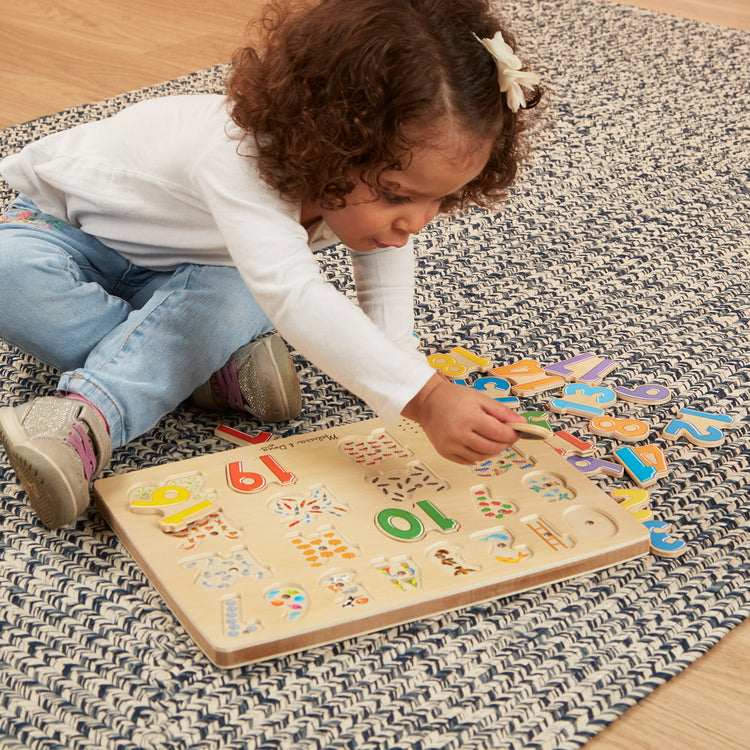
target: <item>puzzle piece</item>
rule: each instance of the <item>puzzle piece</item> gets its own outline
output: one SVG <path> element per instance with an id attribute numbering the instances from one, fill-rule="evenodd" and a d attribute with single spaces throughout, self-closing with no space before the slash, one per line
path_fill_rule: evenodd
<path id="1" fill-rule="evenodd" d="M 351 544 L 332 526 L 323 526 L 315 533 L 304 536 L 294 536 L 289 538 L 291 542 L 303 556 L 306 562 L 312 567 L 320 567 L 336 558 L 348 560 L 357 557 L 360 553 L 359 548 Z"/>
<path id="2" fill-rule="evenodd" d="M 553 398 L 548 401 L 547 406 L 549 410 L 561 414 L 570 414 L 591 419 L 604 413 L 605 409 L 616 402 L 616 395 L 612 389 L 580 383 L 570 383 L 563 387 L 561 398 Z"/>
<path id="3" fill-rule="evenodd" d="M 556 452 L 564 457 L 571 455 L 586 456 L 590 456 L 597 450 L 593 443 L 582 440 L 569 432 L 564 430 L 557 430 L 550 436 L 545 439 L 545 442 L 554 448 Z"/>
<path id="4" fill-rule="evenodd" d="M 598 357 L 594 352 L 586 352 L 545 367 L 544 369 L 546 373 L 563 377 L 565 380 L 574 381 L 591 385 L 598 385 L 606 375 L 616 368 L 617 362 L 613 360 Z"/>
<path id="5" fill-rule="evenodd" d="M 490 543 L 490 555 L 495 561 L 507 564 L 513 564 L 518 563 L 525 559 L 530 558 L 533 554 L 531 548 L 526 545 L 515 546 L 515 537 L 509 530 L 504 527 L 498 527 L 496 528 L 483 531 L 472 535 L 472 539 Z"/>
<path id="6" fill-rule="evenodd" d="M 497 401 L 513 408 L 519 406 L 520 402 L 518 398 L 510 395 L 511 384 L 506 380 L 502 378 L 490 376 L 477 378 L 470 386 L 466 381 L 458 380 L 454 382 L 467 386 L 484 393 Z"/>
<path id="7" fill-rule="evenodd" d="M 380 562 L 376 561 L 371 565 L 377 572 L 385 576 L 393 585 L 397 589 L 404 592 L 419 589 L 420 585 L 420 581 L 419 568 L 410 557 L 387 560 Z"/>
<path id="8" fill-rule="evenodd" d="M 293 584 L 286 584 L 284 585 L 278 585 L 266 592 L 264 597 L 266 602 L 279 610 L 280 619 L 287 619 L 291 621 L 302 617 L 308 609 L 310 601 L 309 597 L 303 588 Z"/>
<path id="9" fill-rule="evenodd" d="M 448 354 L 438 353 L 427 356 L 427 360 L 430 365 L 451 379 L 461 379 L 474 372 L 486 372 L 492 368 L 492 362 L 488 359 L 476 355 L 462 347 L 458 346 L 450 349 Z"/>
<path id="10" fill-rule="evenodd" d="M 320 579 L 320 585 L 337 595 L 333 603 L 343 608 L 353 607 L 365 604 L 372 600 L 371 594 L 356 580 L 356 571 L 352 570 L 345 570 L 329 573 Z"/>
<path id="11" fill-rule="evenodd" d="M 667 557 L 675 557 L 687 550 L 687 543 L 674 537 L 669 533 L 670 525 L 665 522 L 654 518 L 654 514 L 649 506 L 650 494 L 647 489 L 622 489 L 613 490 L 611 495 L 616 500 L 638 520 L 642 522 L 648 529 L 650 534 L 650 550 L 653 555 Z"/>
<path id="12" fill-rule="evenodd" d="M 462 554 L 463 548 L 459 545 L 444 546 L 440 545 L 434 545 L 426 550 L 425 555 L 447 569 L 453 576 L 466 575 L 478 571 L 481 567 L 474 566 L 468 563 L 464 558 Z"/>
<path id="13" fill-rule="evenodd" d="M 589 430 L 593 433 L 600 436 L 616 438 L 619 440 L 627 442 L 636 442 L 647 438 L 650 432 L 650 428 L 648 424 L 640 420 L 629 418 L 616 418 L 605 415 L 601 415 L 596 417 L 589 422 Z"/>
<path id="14" fill-rule="evenodd" d="M 272 498 L 268 504 L 269 509 L 280 517 L 280 521 L 287 524 L 289 528 L 302 524 L 308 525 L 324 514 L 340 516 L 348 512 L 351 507 L 341 502 L 324 484 L 311 486 L 309 494 L 303 497 L 297 496 L 287 496 Z"/>
<path id="15" fill-rule="evenodd" d="M 180 561 L 180 566 L 189 569 L 196 569 L 196 575 L 193 581 L 200 587 L 211 590 L 221 590 L 227 588 L 238 579 L 245 578 L 251 578 L 255 580 L 262 580 L 270 575 L 271 571 L 260 564 L 247 548 L 242 547 L 232 550 L 227 554 L 211 554 L 187 559 Z"/>
<path id="16" fill-rule="evenodd" d="M 687 550 L 687 545 L 684 541 L 677 539 L 670 534 L 670 525 L 663 521 L 652 519 L 643 522 L 650 532 L 651 537 L 650 548 L 653 555 L 665 557 L 676 557 Z"/>
<path id="17" fill-rule="evenodd" d="M 573 455 L 565 457 L 567 462 L 587 476 L 595 476 L 599 474 L 603 474 L 608 476 L 619 477 L 623 476 L 623 468 L 622 466 L 604 459 L 592 456 L 582 456 Z"/>
<path id="18" fill-rule="evenodd" d="M 405 469 L 399 469 L 366 477 L 365 480 L 379 489 L 392 501 L 402 502 L 417 494 L 433 493 L 449 489 L 450 485 L 447 481 L 443 480 L 421 461 L 411 462 Z"/>
<path id="19" fill-rule="evenodd" d="M 180 545 L 181 549 L 188 551 L 197 547 L 201 542 L 210 537 L 220 538 L 230 542 L 238 539 L 245 533 L 242 529 L 234 527 L 229 519 L 222 510 L 218 509 L 216 511 L 198 521 L 179 531 L 172 532 L 174 537 L 184 540 Z"/>
<path id="20" fill-rule="evenodd" d="M 671 398 L 671 392 L 667 387 L 652 383 L 646 383 L 630 388 L 622 386 L 618 386 L 613 389 L 618 398 L 634 403 L 658 405 L 668 402 Z"/>
<path id="21" fill-rule="evenodd" d="M 649 508 L 650 497 L 650 493 L 647 489 L 639 488 L 619 488 L 610 493 L 613 498 L 635 518 L 642 522 L 653 519 L 653 511 Z"/>
<path id="22" fill-rule="evenodd" d="M 262 473 L 251 471 L 247 471 L 241 461 L 230 462 L 226 466 L 227 485 L 233 490 L 240 493 L 256 493 L 265 489 L 269 481 L 269 473 L 273 477 L 270 481 L 277 481 L 283 485 L 296 483 L 296 476 L 282 468 L 273 456 L 265 454 L 258 456 L 259 460 L 269 471 Z"/>
<path id="23" fill-rule="evenodd" d="M 528 411 L 521 414 L 526 423 L 518 422 L 509 423 L 514 430 L 528 436 L 546 438 L 553 434 L 552 429 L 549 424 L 549 415 L 541 411 Z"/>
<path id="24" fill-rule="evenodd" d="M 343 451 L 358 464 L 370 466 L 389 458 L 393 458 L 406 460 L 413 455 L 412 451 L 404 446 L 386 430 L 373 432 L 369 438 L 353 437 L 341 442 L 340 446 Z"/>
<path id="25" fill-rule="evenodd" d="M 214 432 L 216 436 L 221 438 L 236 445 L 243 446 L 250 444 L 255 445 L 267 442 L 274 437 L 272 433 L 266 431 L 262 431 L 254 435 L 249 434 L 235 429 L 227 425 L 219 425 Z"/>
<path id="26" fill-rule="evenodd" d="M 385 508 L 377 513 L 375 519 L 375 525 L 389 537 L 402 541 L 412 542 L 422 538 L 427 530 L 421 518 L 405 508 Z M 415 506 L 423 511 L 437 525 L 439 530 L 445 533 L 456 531 L 460 526 L 454 519 L 447 517 L 429 500 L 416 501 Z"/>
<path id="27" fill-rule="evenodd" d="M 182 530 L 192 523 L 220 510 L 214 503 L 217 497 L 217 491 L 213 489 L 204 489 L 205 479 L 199 471 L 170 477 L 161 486 L 147 485 L 140 485 L 132 489 L 128 494 L 129 507 L 133 513 L 164 513 L 163 517 L 159 520 L 158 525 L 162 531 L 169 533 Z"/>
<path id="28" fill-rule="evenodd" d="M 678 418 L 672 420 L 664 429 L 662 433 L 662 438 L 673 441 L 683 437 L 695 445 L 703 447 L 712 447 L 720 445 L 724 442 L 724 434 L 721 427 L 732 427 L 734 419 L 730 416 L 723 414 L 716 414 L 694 410 L 686 408 L 681 408 L 678 413 Z"/>
<path id="29" fill-rule="evenodd" d="M 657 446 L 653 444 L 643 446 L 624 446 L 617 449 L 613 452 L 614 457 L 624 468 L 633 481 L 641 487 L 650 486 L 667 473 L 667 466 L 663 451 Z"/>
<path id="30" fill-rule="evenodd" d="M 516 395 L 531 396 L 560 386 L 565 383 L 565 379 L 556 375 L 547 375 L 544 369 L 536 360 L 524 359 L 508 365 L 492 369 L 492 374 L 508 380 L 513 384 L 511 392 Z"/>
<path id="31" fill-rule="evenodd" d="M 507 398 L 510 394 L 511 384 L 505 379 L 493 376 L 483 376 L 474 381 L 469 387 L 484 393 L 494 399 L 500 399 Z"/>
<path id="32" fill-rule="evenodd" d="M 536 493 L 549 502 L 571 501 L 576 497 L 576 493 L 572 488 L 568 487 L 563 477 L 550 472 L 535 472 L 525 476 L 523 480 L 523 486 Z"/>
<path id="33" fill-rule="evenodd" d="M 516 505 L 508 499 L 498 500 L 493 497 L 490 490 L 486 486 L 483 485 L 472 488 L 472 493 L 478 508 L 485 518 L 498 519 L 502 519 L 515 513 L 519 510 Z"/>

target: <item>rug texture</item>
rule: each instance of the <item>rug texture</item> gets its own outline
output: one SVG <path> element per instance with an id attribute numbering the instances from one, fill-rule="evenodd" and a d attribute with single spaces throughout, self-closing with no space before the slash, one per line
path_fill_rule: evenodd
<path id="1" fill-rule="evenodd" d="M 663 445 L 671 469 L 652 491 L 652 508 L 689 547 L 679 559 L 646 558 L 560 584 L 229 672 L 210 665 L 94 508 L 73 526 L 51 533 L 38 523 L 4 458 L 0 455 L 0 746 L 5 750 L 93 750 L 402 749 L 576 748 L 644 696 L 694 661 L 750 613 L 748 450 L 750 139 L 750 34 L 592 0 L 511 0 L 502 7 L 552 92 L 546 125 L 535 136 L 535 162 L 524 172 L 506 208 L 439 219 L 419 236 L 417 326 L 426 352 L 462 345 L 504 364 L 526 357 L 549 363 L 589 350 L 620 361 L 606 383 L 628 385 L 654 380 L 673 389 L 674 401 L 658 407 L 628 407 L 660 432 L 680 406 L 731 414 L 736 424 L 720 447 L 698 448 L 684 441 Z M 220 418 L 184 405 L 127 448 L 117 451 L 109 471 L 121 472 L 228 448 L 212 435 Z M 221 90 L 225 69 L 215 68 L 106 101 L 83 106 L 2 131 L 2 151 L 9 154 L 41 135 L 111 114 L 135 100 L 167 94 Z M 296 422 L 271 428 L 280 437 L 372 417 L 363 405 L 298 357 L 305 410 Z M 54 391 L 57 374 L 26 355 L 0 343 L 0 401 L 8 406 Z M 319 257 L 324 273 L 335 285 L 351 287 L 346 253 L 339 246 Z M 585 421 L 563 416 L 555 423 L 584 435 Z M 248 431 L 270 427 L 235 417 L 221 420 Z M 605 477 L 596 480 L 608 492 L 628 482 Z M 597 439 L 601 455 L 612 449 L 608 439 Z"/>

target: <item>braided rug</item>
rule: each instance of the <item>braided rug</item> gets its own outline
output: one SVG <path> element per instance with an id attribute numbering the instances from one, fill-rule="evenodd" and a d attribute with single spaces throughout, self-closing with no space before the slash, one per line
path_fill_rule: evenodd
<path id="1" fill-rule="evenodd" d="M 648 557 L 581 578 L 339 643 L 233 670 L 217 669 L 203 656 L 94 507 L 74 525 L 51 534 L 39 524 L 0 454 L 0 746 L 5 750 L 98 750 L 397 749 L 577 748 L 630 706 L 691 663 L 750 613 L 748 463 L 750 216 L 750 34 L 592 0 L 509 0 L 503 7 L 534 66 L 552 89 L 547 121 L 535 136 L 535 162 L 522 174 L 509 204 L 497 213 L 480 210 L 436 221 L 419 236 L 418 330 L 427 353 L 461 345 L 504 364 L 526 357 L 549 363 L 591 350 L 621 363 L 604 384 L 662 383 L 674 391 L 673 401 L 657 407 L 628 406 L 628 414 L 648 420 L 659 434 L 680 406 L 733 415 L 736 424 L 720 447 L 700 448 L 683 441 L 663 444 L 671 470 L 652 490 L 652 508 L 689 547 L 678 559 Z M 185 405 L 169 415 L 150 433 L 115 454 L 109 472 L 123 472 L 230 447 L 212 436 L 218 419 Z M 112 114 L 131 101 L 177 92 L 220 91 L 225 70 L 221 67 L 3 130 L 2 151 L 7 154 L 44 134 Z M 300 358 L 305 407 L 299 421 L 271 429 L 282 436 L 372 417 L 361 404 Z M 56 373 L 16 350 L 0 343 L 0 403 L 14 405 L 54 390 Z M 326 276 L 343 289 L 351 285 L 345 252 L 336 247 L 319 258 Z M 223 420 L 246 432 L 270 427 L 236 417 Z M 554 424 L 583 434 L 585 421 L 561 416 Z M 596 480 L 607 492 L 627 482 L 604 476 Z M 596 439 L 603 455 L 611 449 L 607 439 Z"/>

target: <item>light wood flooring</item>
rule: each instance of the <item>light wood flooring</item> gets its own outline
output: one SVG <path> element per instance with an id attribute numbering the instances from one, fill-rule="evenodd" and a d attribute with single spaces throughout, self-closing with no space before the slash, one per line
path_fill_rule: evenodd
<path id="1" fill-rule="evenodd" d="M 3 0 L 3 22 L 0 26 L 0 128 L 63 109 L 146 86 L 225 61 L 242 40 L 247 22 L 262 0 Z M 738 627 L 695 664 L 653 692 L 587 744 L 586 750 L 744 750 L 750 746 L 750 685 L 750 621 Z M 750 0 L 622 0 L 627 4 L 750 31 Z"/>

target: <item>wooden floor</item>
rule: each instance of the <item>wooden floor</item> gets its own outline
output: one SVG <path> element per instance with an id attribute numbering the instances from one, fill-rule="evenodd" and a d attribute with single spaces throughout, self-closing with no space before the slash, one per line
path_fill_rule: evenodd
<path id="1" fill-rule="evenodd" d="M 3 0 L 3 22 L 0 28 L 0 127 L 5 127 L 65 108 L 132 90 L 226 61 L 242 39 L 248 19 L 262 0 Z M 750 686 L 746 665 L 750 664 L 750 620 L 734 630 L 697 663 L 652 693 L 586 745 L 587 750 L 744 750 L 750 746 Z M 746 0 L 620 0 L 628 4 L 750 31 L 750 2 Z"/>

